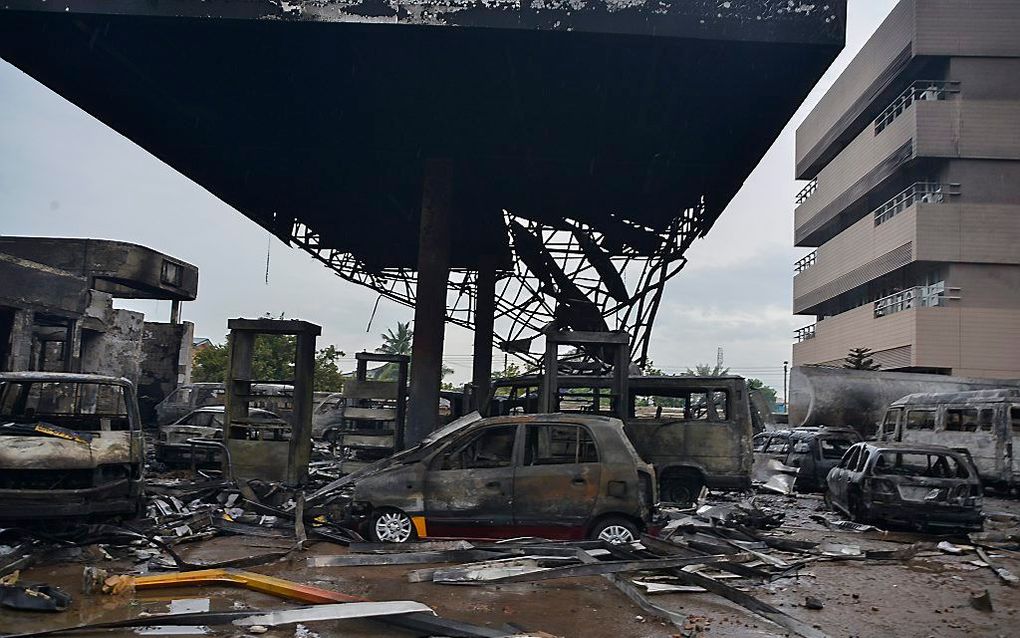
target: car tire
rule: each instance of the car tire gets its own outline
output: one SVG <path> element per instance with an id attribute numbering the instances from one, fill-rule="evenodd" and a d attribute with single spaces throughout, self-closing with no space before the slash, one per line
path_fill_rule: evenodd
<path id="1" fill-rule="evenodd" d="M 627 519 L 622 517 L 608 517 L 599 521 L 592 529 L 589 535 L 589 539 L 594 540 L 599 540 L 613 544 L 627 544 L 638 540 L 640 535 L 637 527 L 634 523 Z"/>
<path id="2" fill-rule="evenodd" d="M 375 542 L 399 544 L 409 542 L 417 538 L 415 527 L 410 517 L 402 511 L 392 508 L 384 508 L 374 512 L 370 520 L 370 527 L 369 532 L 371 537 Z"/>
<path id="3" fill-rule="evenodd" d="M 700 495 L 704 484 L 700 476 L 691 472 L 680 472 L 664 478 L 660 483 L 660 497 L 663 502 L 679 504 L 683 506 L 689 506 L 695 503 Z"/>

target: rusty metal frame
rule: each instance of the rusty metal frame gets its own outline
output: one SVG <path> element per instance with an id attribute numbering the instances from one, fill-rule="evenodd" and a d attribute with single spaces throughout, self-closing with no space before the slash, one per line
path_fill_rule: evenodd
<path id="1" fill-rule="evenodd" d="M 535 338 L 556 316 L 557 300 L 555 294 L 543 286 L 538 275 L 530 270 L 514 247 L 512 228 L 523 229 L 542 245 L 548 261 L 561 271 L 598 310 L 609 329 L 628 332 L 631 336 L 630 357 L 640 365 L 646 361 L 651 332 L 666 282 L 679 273 L 686 264 L 685 253 L 695 239 L 706 234 L 715 221 L 703 202 L 684 210 L 664 229 L 654 229 L 620 218 L 614 220 L 614 225 L 644 236 L 658 245 L 654 248 L 624 244 L 615 250 L 606 250 L 606 246 L 615 242 L 613 229 L 596 227 L 568 218 L 554 225 L 503 211 L 510 246 L 514 250 L 513 271 L 503 273 L 497 288 L 495 318 L 495 345 L 536 366 L 543 356 L 515 346 Z M 317 231 L 297 220 L 290 231 L 289 244 L 305 251 L 340 277 L 376 291 L 383 297 L 409 307 L 415 306 L 416 272 L 406 268 L 372 270 L 353 254 L 327 247 Z M 468 270 L 450 270 L 446 322 L 474 330 L 478 274 Z M 626 285 L 626 299 L 621 301 L 605 277 L 607 263 Z M 606 254 L 605 262 L 597 264 L 590 251 L 592 245 Z M 578 234 L 587 239 L 585 247 L 578 239 Z"/>

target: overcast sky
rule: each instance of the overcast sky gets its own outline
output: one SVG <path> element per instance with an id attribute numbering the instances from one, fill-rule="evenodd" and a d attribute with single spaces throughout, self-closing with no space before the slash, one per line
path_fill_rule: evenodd
<path id="1" fill-rule="evenodd" d="M 350 354 L 379 345 L 379 333 L 399 321 L 410 321 L 414 311 L 383 299 L 369 331 L 365 332 L 377 296 L 369 290 L 341 280 L 304 253 L 287 246 L 194 183 L 6 62 L 0 61 L 0 234 L 110 238 L 142 244 L 193 263 L 201 269 L 198 301 L 184 304 L 183 319 L 196 323 L 195 335 L 222 341 L 227 318 L 285 312 L 288 317 L 307 319 L 323 326 L 321 345 L 332 343 Z M 793 199 L 802 185 L 794 180 L 794 134 L 797 126 L 894 6 L 895 0 L 850 0 L 846 48 L 777 140 L 706 238 L 696 242 L 688 252 L 689 264 L 666 288 L 651 343 L 650 358 L 668 373 L 716 360 L 717 347 L 723 347 L 725 364 L 735 372 L 761 378 L 778 389 L 782 384 L 782 362 L 791 358 L 793 330 L 812 321 L 791 315 L 793 263 L 809 251 L 792 247 Z M 468 381 L 471 373 L 471 332 L 448 326 L 445 353 L 456 383 Z M 117 306 L 140 310 L 155 320 L 167 320 L 170 302 L 124 302 Z M 269 282 L 265 283 L 267 248 L 270 253 Z M 501 356 L 493 364 L 502 368 Z"/>

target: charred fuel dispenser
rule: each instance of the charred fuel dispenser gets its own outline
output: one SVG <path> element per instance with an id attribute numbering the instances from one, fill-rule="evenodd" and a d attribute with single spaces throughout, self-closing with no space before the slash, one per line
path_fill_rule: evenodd
<path id="1" fill-rule="evenodd" d="M 233 477 L 240 480 L 257 479 L 298 484 L 305 482 L 311 453 L 311 418 L 313 407 L 313 381 L 316 339 L 321 333 L 321 327 L 305 321 L 268 319 L 238 319 L 229 320 L 229 358 L 225 405 L 224 440 Z M 261 335 L 287 335 L 295 337 L 294 379 L 289 380 L 267 380 L 253 378 L 252 363 L 256 340 Z M 266 398 L 252 387 L 256 385 L 283 384 L 292 386 L 292 416 L 289 423 L 276 419 L 251 417 L 251 410 Z"/>
<path id="2" fill-rule="evenodd" d="M 569 368 L 568 374 L 585 376 L 583 386 L 571 386 L 570 398 L 584 402 L 584 411 L 613 415 L 622 419 L 626 419 L 629 402 L 630 335 L 622 331 L 596 332 L 592 331 L 551 330 L 546 333 L 546 349 L 543 361 L 542 384 L 539 395 L 540 411 L 546 413 L 561 411 L 562 395 L 561 390 L 565 390 L 560 381 L 561 368 Z M 564 346 L 575 347 L 577 360 L 561 359 L 559 349 Z"/>

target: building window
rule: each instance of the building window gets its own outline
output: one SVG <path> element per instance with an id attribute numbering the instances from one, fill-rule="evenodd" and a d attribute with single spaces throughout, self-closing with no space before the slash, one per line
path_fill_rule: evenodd
<path id="1" fill-rule="evenodd" d="M 173 262 L 169 260 L 164 259 L 162 263 L 160 280 L 164 284 L 177 287 L 181 286 L 183 271 L 183 267 L 179 264 Z"/>

